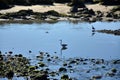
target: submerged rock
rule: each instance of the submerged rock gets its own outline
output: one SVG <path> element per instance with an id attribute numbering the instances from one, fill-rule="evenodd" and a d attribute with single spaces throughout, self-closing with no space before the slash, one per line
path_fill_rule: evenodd
<path id="1" fill-rule="evenodd" d="M 115 60 L 114 59 L 113 64 L 120 64 L 120 60 Z"/>
<path id="2" fill-rule="evenodd" d="M 67 69 L 62 67 L 60 69 L 59 67 L 59 72 L 67 72 Z"/>
<path id="3" fill-rule="evenodd" d="M 97 75 L 92 77 L 93 80 L 100 79 L 103 77 L 101 75 Z"/>
<path id="4" fill-rule="evenodd" d="M 114 73 L 118 72 L 117 71 L 117 69 L 113 68 L 110 70 Z"/>

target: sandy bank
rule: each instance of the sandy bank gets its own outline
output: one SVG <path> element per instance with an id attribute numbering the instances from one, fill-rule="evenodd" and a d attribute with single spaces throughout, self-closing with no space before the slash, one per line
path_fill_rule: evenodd
<path id="1" fill-rule="evenodd" d="M 108 12 L 114 8 L 116 6 L 105 6 L 98 4 L 92 4 L 94 5 L 90 4 L 88 4 L 85 6 L 89 9 L 93 9 L 95 11 Z"/>
<path id="2" fill-rule="evenodd" d="M 12 8 L 4 10 L 0 10 L 0 13 L 5 13 L 18 12 L 19 10 L 23 10 L 24 8 L 24 10 L 31 9 L 35 12 L 46 12 L 50 10 L 54 10 L 60 13 L 67 14 L 69 12 L 70 12 L 71 7 L 67 6 L 67 4 L 59 4 L 55 3 L 52 7 L 52 5 L 40 5 L 26 6 L 19 6 L 17 5 Z M 111 10 L 114 6 L 105 6 L 97 4 L 88 4 L 85 6 L 89 9 L 93 9 L 95 11 L 107 12 Z"/>
<path id="3" fill-rule="evenodd" d="M 65 4 L 54 4 L 53 6 L 51 5 L 40 5 L 26 6 L 17 6 L 17 5 L 10 9 L 2 10 L 1 9 L 0 13 L 5 13 L 18 12 L 20 10 L 24 10 L 31 9 L 35 12 L 46 12 L 50 10 L 54 10 L 60 13 L 62 13 L 67 14 L 69 11 L 71 7 L 70 7 Z"/>

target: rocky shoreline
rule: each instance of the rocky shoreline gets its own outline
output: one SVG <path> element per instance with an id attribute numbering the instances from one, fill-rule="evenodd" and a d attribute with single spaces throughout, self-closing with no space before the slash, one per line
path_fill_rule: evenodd
<path id="1" fill-rule="evenodd" d="M 116 30 L 109 30 L 103 29 L 105 30 L 97 30 L 97 32 L 110 34 L 119 35 L 120 35 L 120 29 Z"/>
<path id="2" fill-rule="evenodd" d="M 86 80 L 107 79 L 119 80 L 120 78 L 119 74 L 120 70 L 119 68 L 120 64 L 120 59 L 113 60 L 95 59 L 89 59 L 83 58 L 77 57 L 79 58 L 74 58 L 64 59 L 56 55 L 52 55 L 46 52 L 39 52 L 39 53 L 36 57 L 36 62 L 34 66 L 31 62 L 32 59 L 29 59 L 25 57 L 21 54 L 19 54 L 13 55 L 13 53 L 12 51 L 6 52 L 4 55 L 0 50 L 0 77 L 3 78 L 13 79 L 16 78 L 24 77 L 24 79 L 31 80 L 80 80 L 78 79 Z M 30 54 L 32 54 L 31 52 Z"/>

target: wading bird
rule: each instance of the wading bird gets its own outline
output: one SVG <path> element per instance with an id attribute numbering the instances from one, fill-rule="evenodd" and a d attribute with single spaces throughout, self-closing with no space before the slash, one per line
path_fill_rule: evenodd
<path id="1" fill-rule="evenodd" d="M 63 45 L 62 40 L 60 40 L 60 44 L 62 47 L 66 47 L 67 45 L 68 44 L 64 44 Z"/>

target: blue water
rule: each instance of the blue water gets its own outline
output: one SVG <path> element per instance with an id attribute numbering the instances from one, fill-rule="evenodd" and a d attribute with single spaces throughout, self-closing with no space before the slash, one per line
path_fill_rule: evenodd
<path id="1" fill-rule="evenodd" d="M 27 57 L 31 57 L 35 56 L 39 54 L 39 51 L 47 52 L 51 54 L 57 54 L 61 56 L 66 58 L 75 57 L 94 58 L 113 59 L 120 58 L 120 36 L 117 36 L 109 34 L 101 33 L 97 33 L 97 31 L 94 35 L 92 32 L 91 26 L 93 25 L 97 30 L 106 29 L 110 29 L 114 30 L 116 29 L 120 29 L 120 22 L 99 22 L 91 23 L 81 22 L 76 24 L 68 22 L 69 21 L 62 21 L 55 23 L 51 24 L 47 23 L 43 23 L 23 24 L 8 24 L 0 25 L 0 50 L 4 53 L 8 51 L 12 51 L 16 54 L 22 54 Z M 65 43 L 68 44 L 67 49 L 65 50 L 61 50 L 60 39 L 62 39 L 64 44 Z M 32 52 L 32 54 L 29 54 L 29 50 L 33 51 Z"/>

